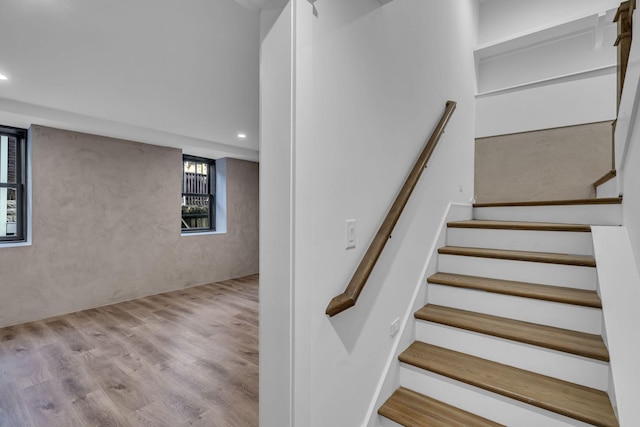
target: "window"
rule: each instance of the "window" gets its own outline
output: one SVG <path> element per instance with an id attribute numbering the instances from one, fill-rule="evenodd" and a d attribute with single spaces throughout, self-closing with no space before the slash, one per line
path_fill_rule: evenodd
<path id="1" fill-rule="evenodd" d="M 0 126 L 0 243 L 22 241 L 26 240 L 26 130 L 22 129 Z"/>
<path id="2" fill-rule="evenodd" d="M 207 231 L 215 231 L 215 161 L 213 160 L 189 156 L 184 155 L 183 160 L 182 199 L 182 232 Z"/>

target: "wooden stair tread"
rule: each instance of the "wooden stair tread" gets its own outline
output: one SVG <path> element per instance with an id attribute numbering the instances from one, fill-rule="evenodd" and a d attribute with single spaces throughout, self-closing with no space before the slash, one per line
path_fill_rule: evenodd
<path id="1" fill-rule="evenodd" d="M 556 350 L 607 362 L 609 361 L 609 354 L 601 337 L 596 335 L 516 320 L 473 312 L 435 305 L 427 305 L 415 313 L 415 318 L 507 339 Z"/>
<path id="2" fill-rule="evenodd" d="M 614 198 L 599 198 L 583 199 L 561 200 L 539 201 L 517 202 L 506 202 L 476 203 L 472 206 L 476 208 L 489 207 L 507 207 L 530 206 L 547 206 L 570 205 L 584 205 L 607 204 L 622 204 L 622 197 L 616 197 Z"/>
<path id="3" fill-rule="evenodd" d="M 442 402 L 405 388 L 400 386 L 392 395 L 378 410 L 379 414 L 397 423 L 407 427 L 445 427 L 456 426 L 479 427 L 496 427 L 501 425 Z"/>
<path id="4" fill-rule="evenodd" d="M 400 361 L 504 396 L 598 426 L 619 426 L 608 397 L 605 392 L 479 358 L 428 344 L 416 341 L 399 356 Z"/>
<path id="5" fill-rule="evenodd" d="M 452 221 L 446 225 L 451 228 L 463 228 L 486 229 L 513 230 L 550 231 L 588 232 L 592 231 L 590 225 L 580 224 L 543 223 L 538 222 L 505 221 L 485 220 L 465 220 L 461 221 Z"/>
<path id="6" fill-rule="evenodd" d="M 524 251 L 493 249 L 466 247 L 446 246 L 438 249 L 439 254 L 444 254 L 490 258 L 523 261 L 568 265 L 592 267 L 596 266 L 595 260 L 593 256 L 585 255 L 577 255 L 553 253 Z"/>
<path id="7" fill-rule="evenodd" d="M 522 282 L 506 280 L 439 272 L 426 279 L 430 283 L 459 287 L 481 290 L 489 292 L 556 302 L 598 308 L 602 308 L 602 304 L 598 294 L 594 291 L 564 287 L 544 285 Z"/>

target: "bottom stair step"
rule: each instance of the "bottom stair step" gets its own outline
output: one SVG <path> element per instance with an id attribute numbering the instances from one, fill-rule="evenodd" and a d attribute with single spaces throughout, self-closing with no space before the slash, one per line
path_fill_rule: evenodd
<path id="1" fill-rule="evenodd" d="M 405 427 L 447 427 L 454 426 L 481 427 L 502 426 L 498 424 L 439 401 L 402 387 L 395 391 L 389 399 L 382 405 L 378 411 L 379 414 Z"/>
<path id="2" fill-rule="evenodd" d="M 454 351 L 416 341 L 399 356 L 400 361 L 498 394 L 597 426 L 619 426 L 607 394 L 601 391 L 523 370 Z"/>

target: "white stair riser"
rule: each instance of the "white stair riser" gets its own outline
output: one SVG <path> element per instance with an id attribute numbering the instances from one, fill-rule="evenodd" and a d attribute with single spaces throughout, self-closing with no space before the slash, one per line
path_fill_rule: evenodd
<path id="1" fill-rule="evenodd" d="M 441 254 L 438 258 L 438 272 L 453 273 L 507 280 L 511 280 L 541 284 L 567 287 L 590 290 L 596 290 L 596 271 L 594 267 L 589 267 L 510 260 Z"/>
<path id="2" fill-rule="evenodd" d="M 405 364 L 401 364 L 400 377 L 400 385 L 480 416 L 508 426 L 527 427 L 565 427 L 569 426 L 588 427 L 588 424 L 493 393 L 442 376 L 431 372 L 422 370 Z"/>
<path id="3" fill-rule="evenodd" d="M 481 229 L 459 228 L 447 228 L 447 245 L 456 246 L 512 250 L 561 253 L 570 254 L 593 255 L 593 248 L 591 233 L 585 232 L 535 231 Z"/>
<path id="4" fill-rule="evenodd" d="M 516 221 L 543 222 L 588 224 L 595 225 L 620 225 L 622 220 L 622 210 L 620 204 L 602 205 L 533 206 L 493 207 L 473 208 L 473 215 L 475 219 L 493 220 Z"/>
<path id="5" fill-rule="evenodd" d="M 583 357 L 505 339 L 425 321 L 416 321 L 416 340 L 429 343 L 438 346 L 544 375 L 555 377 L 563 380 L 606 391 L 609 383 L 609 368 L 607 363 Z"/>
<path id="6" fill-rule="evenodd" d="M 428 303 L 523 321 L 599 335 L 602 327 L 602 315 L 601 310 L 593 308 L 500 294 L 442 285 L 428 284 L 427 292 Z"/>
<path id="7" fill-rule="evenodd" d="M 403 427 L 402 425 L 395 422 L 385 417 L 379 416 L 379 425 L 382 427 Z"/>
<path id="8" fill-rule="evenodd" d="M 615 177 L 601 185 L 596 188 L 596 198 L 606 198 L 617 197 L 619 196 L 618 191 L 618 179 L 619 178 Z"/>

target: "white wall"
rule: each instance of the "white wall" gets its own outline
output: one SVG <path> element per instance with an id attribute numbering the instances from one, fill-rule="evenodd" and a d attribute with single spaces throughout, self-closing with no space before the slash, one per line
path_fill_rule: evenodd
<path id="1" fill-rule="evenodd" d="M 292 386 L 291 300 L 293 296 L 292 281 L 292 198 L 292 88 L 293 84 L 292 43 L 292 12 L 295 4 L 290 3 L 271 26 L 262 43 L 260 73 L 261 77 L 260 136 L 260 254 L 261 258 L 260 269 L 260 372 L 259 413 L 261 426 L 292 426 L 291 412 Z"/>
<path id="2" fill-rule="evenodd" d="M 292 400 L 293 426 L 361 426 L 394 341 L 389 335 L 389 323 L 406 312 L 415 286 L 422 280 L 421 273 L 441 217 L 449 202 L 468 202 L 473 193 L 473 166 L 474 80 L 472 7 L 469 1 L 425 2 L 421 0 L 396 0 L 381 7 L 377 0 L 317 0 L 313 6 L 306 0 L 295 0 L 294 110 L 291 183 L 276 178 L 289 168 L 287 153 L 271 158 L 268 151 L 285 145 L 288 137 L 264 133 L 268 119 L 265 105 L 276 106 L 274 91 L 263 91 L 261 181 L 263 222 L 261 241 L 274 257 L 291 255 L 291 262 L 269 261 L 266 253 L 261 260 L 261 285 L 265 291 L 281 291 L 280 300 L 293 302 L 288 311 L 293 318 L 293 387 L 291 394 L 274 397 Z M 355 307 L 330 319 L 324 313 L 329 300 L 344 289 L 416 157 L 444 109 L 447 98 L 458 102 L 458 107 L 441 142 Z M 287 405 L 268 396 L 290 379 L 283 365 L 262 365 L 272 371 L 261 376 L 261 406 L 263 396 L 279 408 Z M 293 195 L 291 218 L 293 240 L 288 247 L 285 236 L 291 231 L 284 222 L 263 219 L 270 203 L 288 202 L 287 191 Z M 278 302 L 261 300 L 261 328 L 287 316 Z M 344 249 L 345 219 L 357 219 L 357 249 Z M 261 426 L 289 426 L 290 418 L 277 419 L 261 411 Z M 266 352 L 275 358 L 276 344 L 261 341 L 261 358 Z M 285 287 L 290 276 L 293 281 L 293 291 Z M 285 341 L 280 351 L 286 358 L 288 349 Z M 281 104 L 279 114 L 285 114 L 289 106 Z M 267 53 L 265 42 L 262 53 L 265 61 Z M 280 340 L 283 330 L 274 331 Z M 283 282 L 274 282 L 279 274 Z"/>
<path id="3" fill-rule="evenodd" d="M 478 84 L 476 137 L 481 137 L 613 120 L 616 114 L 616 50 L 613 46 L 617 33 L 613 18 L 618 5 L 609 1 L 522 2 L 489 0 L 480 4 L 479 43 L 475 51 Z"/>
<path id="4" fill-rule="evenodd" d="M 592 227 L 594 253 L 598 263 L 597 270 L 600 296 L 602 300 L 606 342 L 610 356 L 611 380 L 616 392 L 608 391 L 614 397 L 619 421 L 621 426 L 631 426 L 640 424 L 640 408 L 638 404 L 638 384 L 640 380 L 640 371 L 637 367 L 637 355 L 640 350 L 640 342 L 637 338 L 637 331 L 640 324 L 640 312 L 638 308 L 640 301 L 640 278 L 638 274 L 637 264 L 634 260 L 631 243 L 626 227 Z"/>
<path id="5" fill-rule="evenodd" d="M 636 265 L 640 267 L 640 146 L 640 107 L 640 43 L 636 37 L 632 42 L 628 67 L 621 99 L 615 134 L 615 167 L 617 171 L 618 189 L 623 195 L 623 223 L 627 229 L 634 255 Z M 634 18 L 634 35 L 640 31 L 640 23 Z M 636 11 L 634 17 L 638 16 Z"/>
<path id="6" fill-rule="evenodd" d="M 618 179 L 622 179 L 623 203 L 623 223 L 627 229 L 635 257 L 636 265 L 640 267 L 640 138 L 640 112 L 637 104 L 640 97 L 640 85 L 636 84 L 625 85 L 625 88 L 634 88 L 637 93 L 626 93 L 622 96 L 629 95 L 629 101 L 636 104 L 633 109 L 628 108 L 624 122 L 619 120 L 616 130 L 616 167 L 619 172 Z M 619 134 L 627 136 L 622 126 L 628 126 L 629 132 L 627 145 L 620 141 Z M 635 60 L 632 67 L 639 68 L 636 57 L 629 58 Z M 632 53 L 640 54 L 640 50 L 636 51 L 632 49 Z M 637 73 L 633 76 L 637 78 Z"/>
<path id="7" fill-rule="evenodd" d="M 491 54 L 492 49 L 476 51 L 476 55 L 480 56 L 478 64 L 478 90 L 481 94 L 487 92 L 557 77 L 570 75 L 607 67 L 612 68 L 611 73 L 615 73 L 616 57 L 616 50 L 613 46 L 617 36 L 616 27 L 612 22 L 599 29 L 603 32 L 599 47 L 594 46 L 594 31 L 599 28 L 590 26 L 574 34 L 546 35 L 550 37 L 557 37 L 537 46 L 525 44 L 507 53 L 503 51 L 513 48 L 516 43 L 509 43 L 503 49 L 499 49 L 495 54 Z M 568 26 L 565 31 L 571 31 L 573 26 Z"/>
<path id="8" fill-rule="evenodd" d="M 518 34 L 526 33 L 573 20 L 591 14 L 595 14 L 605 10 L 619 6 L 621 0 L 564 0 L 560 1 L 554 0 L 519 1 L 509 0 L 488 0 L 480 3 L 480 24 L 478 38 L 478 44 L 489 43 Z"/>
<path id="9" fill-rule="evenodd" d="M 289 0 L 269 0 L 260 8 L 260 42 L 262 43 L 270 32 L 273 26 L 276 22 L 283 11 Z"/>
<path id="10" fill-rule="evenodd" d="M 476 102 L 477 114 L 476 125 L 476 137 L 482 137 L 597 122 L 615 119 L 616 103 L 616 73 L 596 73 L 593 77 L 550 84 L 536 85 L 522 89 L 477 96 Z"/>
<path id="11" fill-rule="evenodd" d="M 632 42 L 622 95 L 621 96 L 615 133 L 615 167 L 618 173 L 618 194 L 625 193 L 625 203 L 628 207 L 632 204 L 640 205 L 640 201 L 635 198 L 636 193 L 632 191 L 625 192 L 625 184 L 629 184 L 632 190 L 637 182 L 637 170 L 639 152 L 633 153 L 640 137 L 640 131 L 637 125 L 640 118 L 640 44 L 636 37 Z M 640 23 L 633 19 L 633 33 L 637 35 L 640 30 Z"/>

